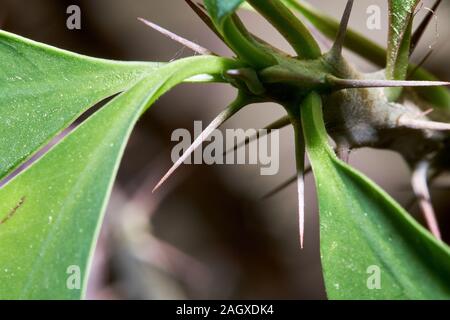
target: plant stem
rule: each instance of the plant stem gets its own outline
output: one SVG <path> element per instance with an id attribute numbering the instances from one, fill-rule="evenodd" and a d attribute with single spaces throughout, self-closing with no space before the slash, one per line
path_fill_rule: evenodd
<path id="1" fill-rule="evenodd" d="M 308 59 L 313 59 L 318 58 L 321 54 L 320 48 L 316 41 L 307 28 L 284 4 L 278 1 L 270 0 L 248 0 L 248 2 L 270 22 L 285 38 L 291 45 L 298 55 L 299 58 Z"/>
<path id="2" fill-rule="evenodd" d="M 258 69 L 267 67 L 275 64 L 276 60 L 268 53 L 263 49 L 261 45 L 256 42 L 247 31 L 237 25 L 234 19 L 238 19 L 237 16 L 232 16 L 225 19 L 223 23 L 222 33 L 225 40 L 232 50 L 244 61 Z"/>

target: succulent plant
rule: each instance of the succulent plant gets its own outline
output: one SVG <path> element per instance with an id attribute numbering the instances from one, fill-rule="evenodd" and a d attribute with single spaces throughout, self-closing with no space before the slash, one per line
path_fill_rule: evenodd
<path id="1" fill-rule="evenodd" d="M 203 5 L 186 0 L 187 4 L 236 55 L 231 58 L 221 57 L 146 20 L 141 21 L 197 52 L 199 56 L 163 63 L 109 61 L 82 56 L 34 42 L 6 32 L 0 32 L 0 155 L 0 177 L 5 177 L 65 128 L 81 113 L 102 99 L 123 92 L 85 121 L 35 163 L 0 189 L 0 263 L 5 271 L 0 270 L 0 297 L 29 298 L 45 297 L 78 298 L 83 296 L 84 289 L 76 291 L 66 289 L 65 269 L 70 265 L 80 266 L 85 289 L 89 263 L 111 187 L 127 140 L 135 123 L 156 99 L 181 82 L 225 82 L 237 88 L 237 97 L 211 123 L 155 187 L 155 191 L 214 130 L 249 104 L 264 102 L 274 102 L 284 107 L 286 115 L 266 127 L 272 129 L 290 125 L 294 128 L 297 174 L 294 178 L 298 185 L 300 244 L 303 248 L 304 210 L 304 175 L 312 170 L 305 168 L 305 153 L 309 157 L 319 199 L 322 268 L 329 299 L 359 298 L 370 299 L 445 299 L 450 297 L 450 250 L 441 240 L 427 185 L 450 168 L 450 95 L 446 87 L 450 83 L 439 81 L 420 66 L 411 65 L 409 60 L 432 16 L 431 12 L 413 33 L 413 17 L 419 0 L 389 0 L 389 38 L 386 50 L 347 27 L 354 1 L 348 0 L 340 23 L 326 16 L 303 1 L 287 0 L 205 0 Z M 388 149 L 399 153 L 411 168 L 413 188 L 431 233 L 421 226 L 381 188 L 347 163 L 349 150 L 362 147 Z M 235 11 L 245 4 L 245 9 L 256 10 L 289 42 L 297 55 L 290 56 L 249 32 Z M 381 67 L 380 71 L 368 74 L 362 72 L 341 54 L 345 46 Z M 317 30 L 334 41 L 328 51 L 322 52 L 312 31 Z M 369 288 L 368 273 L 375 265 L 383 278 L 381 287 Z M 309 28 L 295 14 L 295 10 L 310 22 Z M 330 145 L 328 136 L 335 142 L 335 148 Z M 442 1 L 436 1 L 434 11 Z"/>

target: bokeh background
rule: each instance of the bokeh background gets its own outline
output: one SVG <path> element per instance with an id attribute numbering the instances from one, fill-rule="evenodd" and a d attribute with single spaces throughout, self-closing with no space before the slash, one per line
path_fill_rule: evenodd
<path id="1" fill-rule="evenodd" d="M 312 176 L 306 179 L 307 189 L 305 249 L 299 250 L 296 187 L 292 185 L 268 199 L 260 199 L 264 194 L 295 173 L 292 130 L 288 128 L 281 130 L 280 171 L 276 176 L 261 176 L 257 165 L 185 165 L 154 195 L 150 190 L 171 165 L 170 153 L 174 144 L 170 139 L 173 129 L 184 128 L 193 131 L 193 120 L 209 121 L 234 97 L 235 91 L 228 86 L 216 84 L 183 84 L 163 97 L 142 117 L 129 142 L 112 196 L 96 252 L 88 292 L 88 299 L 171 299 L 175 298 L 212 299 L 326 299 L 320 265 L 318 213 Z M 167 61 L 194 54 L 189 50 L 157 33 L 138 21 L 136 17 L 143 17 L 223 55 L 232 54 L 189 8 L 183 0 L 0 0 L 0 26 L 5 30 L 62 48 L 97 57 L 126 60 Z M 376 181 L 401 203 L 405 204 L 411 199 L 410 170 L 397 154 L 386 151 L 364 149 L 351 152 L 350 163 Z M 435 51 L 425 66 L 443 80 L 450 80 L 449 58 L 450 54 L 450 3 L 445 0 L 412 60 L 418 62 L 433 47 Z M 386 43 L 387 9 L 385 0 L 357 0 L 349 25 L 381 44 Z M 224 128 L 260 128 L 284 114 L 282 108 L 273 104 L 250 106 L 226 124 Z M 448 177 L 442 177 L 431 190 L 445 242 L 450 240 L 450 210 Z M 241 16 L 249 29 L 269 42 L 288 52 L 293 52 L 274 29 L 255 13 L 242 11 Z M 368 30 L 366 26 L 366 8 L 374 3 L 382 8 L 382 30 Z M 346 1 L 308 0 L 312 4 L 339 19 Z M 66 29 L 67 7 L 75 3 L 81 7 L 81 30 Z M 366 72 L 375 71 L 375 67 L 346 51 L 346 56 Z M 424 1 L 422 9 L 418 11 L 416 21 L 420 21 L 433 1 Z M 417 206 L 409 210 L 421 221 Z"/>

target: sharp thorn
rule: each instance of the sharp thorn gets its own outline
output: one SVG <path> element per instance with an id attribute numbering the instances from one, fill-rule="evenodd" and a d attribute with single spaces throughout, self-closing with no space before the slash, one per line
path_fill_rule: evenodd
<path id="1" fill-rule="evenodd" d="M 428 115 L 434 111 L 434 109 L 432 108 L 430 108 L 426 110 L 421 113 L 420 114 L 421 117 L 424 117 Z"/>
<path id="2" fill-rule="evenodd" d="M 441 239 L 441 236 L 437 221 L 432 204 L 427 182 L 428 178 L 428 172 L 430 165 L 430 163 L 427 159 L 418 163 L 414 170 L 411 180 L 412 187 L 416 196 L 419 201 L 419 204 L 425 220 L 430 231 L 437 239 Z"/>
<path id="3" fill-rule="evenodd" d="M 446 86 L 450 85 L 450 82 L 440 81 L 414 81 L 392 80 L 374 80 L 346 79 L 342 79 L 329 75 L 326 78 L 328 83 L 332 86 L 333 89 L 337 90 L 353 88 L 357 88 L 396 87 L 418 87 L 441 86 Z"/>
<path id="4" fill-rule="evenodd" d="M 398 125 L 404 127 L 421 130 L 427 130 L 446 131 L 450 131 L 450 123 L 437 122 L 433 121 L 418 119 L 402 116 L 397 120 Z"/>
<path id="5" fill-rule="evenodd" d="M 247 104 L 247 100 L 246 100 L 239 97 L 232 103 L 215 118 L 213 120 L 207 127 L 194 141 L 189 147 L 160 180 L 153 189 L 152 192 L 155 192 L 174 172 L 205 140 L 216 129 L 232 116 L 244 106 Z"/>
<path id="6" fill-rule="evenodd" d="M 299 171 L 297 175 L 298 198 L 299 212 L 299 216 L 300 244 L 300 248 L 303 249 L 304 237 L 304 217 L 305 213 L 304 192 L 304 173 L 300 171 Z"/>
<path id="7" fill-rule="evenodd" d="M 162 27 L 143 18 L 138 18 L 138 20 L 142 22 L 146 25 L 159 32 L 170 39 L 179 43 L 195 52 L 196 52 L 202 55 L 212 55 L 213 53 L 209 50 L 195 43 L 180 36 L 179 36 L 172 32 Z"/>
<path id="8" fill-rule="evenodd" d="M 336 57 L 336 58 L 341 56 L 342 50 L 346 35 L 349 21 L 353 5 L 354 0 L 348 0 L 340 23 L 339 29 L 337 34 L 336 39 L 330 52 L 332 56 Z"/>
<path id="9" fill-rule="evenodd" d="M 297 182 L 298 202 L 299 226 L 299 234 L 300 246 L 303 250 L 304 238 L 304 227 L 305 205 L 305 190 L 304 183 L 305 161 L 305 145 L 301 123 L 300 121 L 295 121 L 291 123 L 293 123 L 295 134 L 295 150 L 296 162 L 297 174 L 296 178 Z"/>

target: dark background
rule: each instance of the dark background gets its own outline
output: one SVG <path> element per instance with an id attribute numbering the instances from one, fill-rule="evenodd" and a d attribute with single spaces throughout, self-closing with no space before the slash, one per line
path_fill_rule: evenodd
<path id="1" fill-rule="evenodd" d="M 209 121 L 233 98 L 234 90 L 224 85 L 191 85 L 184 84 L 161 98 L 142 118 L 134 132 L 124 157 L 95 256 L 88 295 L 92 299 L 144 298 L 149 299 L 191 298 L 256 299 L 260 298 L 325 299 L 320 263 L 317 208 L 312 177 L 307 178 L 307 203 L 305 249 L 299 250 L 296 189 L 294 184 L 266 201 L 260 199 L 262 195 L 294 173 L 292 129 L 283 129 L 281 135 L 280 173 L 275 176 L 260 176 L 258 166 L 243 165 L 227 166 L 185 165 L 154 195 L 150 190 L 171 165 L 170 154 L 173 144 L 170 140 L 171 132 L 178 128 L 193 129 L 193 120 Z M 169 40 L 137 21 L 136 17 L 144 17 L 221 54 L 230 55 L 229 51 L 202 23 L 182 0 L 94 0 L 76 1 L 54 0 L 0 0 L 0 26 L 5 30 L 62 48 L 97 57 L 126 60 L 167 61 L 193 54 L 189 50 Z M 391 152 L 364 149 L 352 152 L 350 162 L 377 182 L 404 205 L 411 197 L 408 168 L 399 156 Z M 449 55 L 449 2 L 445 0 L 438 14 L 438 39 L 436 35 L 436 26 L 433 22 L 413 59 L 419 62 L 432 44 L 436 51 L 425 65 L 443 80 L 450 80 Z M 358 0 L 355 5 L 350 25 L 383 45 L 386 41 L 386 0 Z M 268 103 L 265 107 L 251 106 L 224 126 L 232 128 L 260 128 L 283 114 L 281 107 Z M 444 238 L 449 243 L 450 235 L 448 177 L 443 177 L 432 191 Z M 284 40 L 255 13 L 245 12 L 240 15 L 251 30 L 277 46 L 291 52 Z M 380 5 L 383 15 L 383 30 L 368 30 L 365 23 L 367 7 L 372 4 Z M 67 30 L 66 25 L 66 8 L 73 3 L 79 5 L 82 11 L 81 30 Z M 335 17 L 340 17 L 346 1 L 311 1 L 309 1 Z M 346 52 L 347 56 L 364 71 L 375 71 L 374 67 Z M 418 22 L 427 10 L 421 9 L 416 17 Z M 417 216 L 418 211 L 415 206 L 410 211 Z M 430 6 L 431 1 L 424 1 L 425 6 Z"/>

